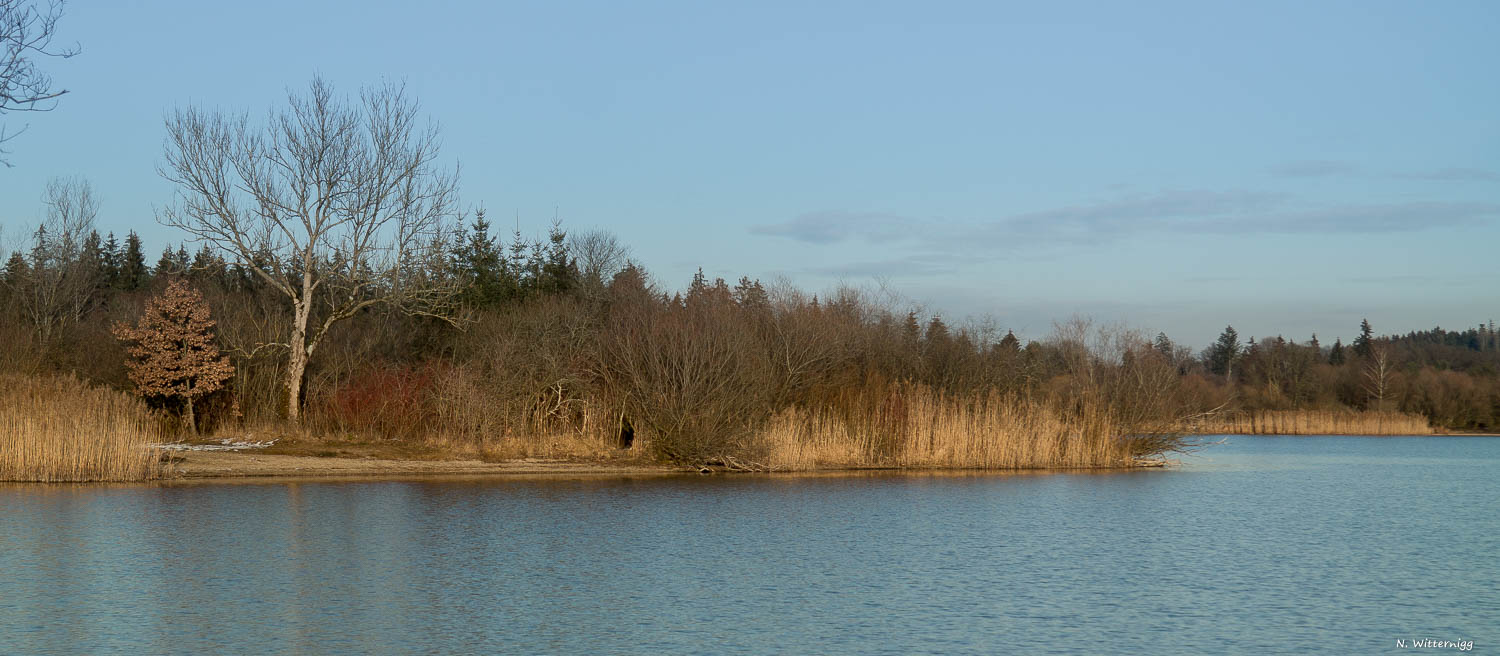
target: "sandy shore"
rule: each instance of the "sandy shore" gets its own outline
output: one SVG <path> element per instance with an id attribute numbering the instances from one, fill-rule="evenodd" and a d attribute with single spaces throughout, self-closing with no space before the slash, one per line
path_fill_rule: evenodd
<path id="1" fill-rule="evenodd" d="M 435 476 L 601 474 L 670 474 L 682 470 L 648 465 L 578 462 L 530 459 L 502 462 L 486 462 L 475 460 L 400 460 L 369 458 L 323 457 L 269 454 L 252 452 L 194 451 L 174 453 L 165 471 L 167 480 L 247 478 Z"/>

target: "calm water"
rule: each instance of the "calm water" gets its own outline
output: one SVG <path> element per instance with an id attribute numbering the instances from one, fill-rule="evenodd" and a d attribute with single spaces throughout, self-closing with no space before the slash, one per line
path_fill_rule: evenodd
<path id="1" fill-rule="evenodd" d="M 962 476 L 703 477 L 144 486 L 0 486 L 0 653 L 1042 653 L 1397 653 L 1396 639 L 1473 640 L 1473 653 L 1497 653 L 1500 636 L 1500 438 L 1234 438 L 1175 470 L 1132 473 Z"/>

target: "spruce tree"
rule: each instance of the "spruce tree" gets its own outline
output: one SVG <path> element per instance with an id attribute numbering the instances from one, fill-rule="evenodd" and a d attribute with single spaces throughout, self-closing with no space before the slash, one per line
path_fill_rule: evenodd
<path id="1" fill-rule="evenodd" d="M 753 281 L 746 276 L 742 276 L 738 284 L 734 287 L 732 295 L 736 303 L 743 308 L 753 310 L 762 310 L 769 309 L 770 305 L 769 296 L 758 279 Z"/>
<path id="2" fill-rule="evenodd" d="M 1234 365 L 1241 356 L 1242 351 L 1237 332 L 1232 326 L 1227 326 L 1213 345 L 1208 348 L 1205 354 L 1206 364 L 1211 372 L 1224 376 L 1232 379 Z"/>
<path id="3" fill-rule="evenodd" d="M 92 230 L 85 239 L 80 254 L 81 260 L 79 270 L 93 277 L 96 284 L 101 285 L 107 281 L 108 277 L 106 248 L 103 240 L 96 230 Z"/>
<path id="4" fill-rule="evenodd" d="M 228 282 L 228 267 L 226 262 L 205 243 L 194 256 L 191 265 L 188 269 L 190 279 L 199 282 L 212 282 L 222 286 Z"/>
<path id="5" fill-rule="evenodd" d="M 685 299 L 687 303 L 694 303 L 706 299 L 709 291 L 709 286 L 707 282 L 706 277 L 700 266 L 695 273 L 688 288 Z"/>
<path id="6" fill-rule="evenodd" d="M 477 211 L 469 232 L 454 248 L 452 254 L 452 267 L 455 274 L 467 284 L 461 298 L 471 305 L 478 307 L 494 306 L 515 297 L 516 287 L 506 262 L 503 250 L 490 234 L 490 225 L 482 209 Z"/>
<path id="7" fill-rule="evenodd" d="M 998 347 L 1000 351 L 1013 354 L 1019 353 L 1021 347 L 1018 338 L 1014 335 L 1013 331 L 1008 330 L 1006 335 L 998 342 Z"/>
<path id="8" fill-rule="evenodd" d="M 919 344 L 922 331 L 918 316 L 916 311 L 909 311 L 903 322 L 902 332 L 905 342 L 909 345 L 914 347 Z"/>
<path id="9" fill-rule="evenodd" d="M 1352 344 L 1352 350 L 1358 356 L 1363 358 L 1371 355 L 1373 331 L 1367 319 L 1361 321 L 1360 334 Z"/>
<path id="10" fill-rule="evenodd" d="M 114 232 L 109 232 L 105 240 L 102 253 L 101 274 L 102 284 L 110 288 L 118 289 L 119 284 L 121 257 L 120 246 Z"/>
<path id="11" fill-rule="evenodd" d="M 164 250 L 152 272 L 154 277 L 161 278 L 182 273 L 185 267 L 178 264 L 176 256 L 169 244 Z"/>
<path id="12" fill-rule="evenodd" d="M 564 294 L 576 288 L 578 275 L 574 261 L 569 257 L 565 231 L 562 230 L 560 222 L 554 221 L 548 235 L 548 244 L 541 268 L 541 292 L 549 294 Z"/>
<path id="13" fill-rule="evenodd" d="M 4 273 L 4 278 L 7 288 L 14 288 L 22 284 L 30 276 L 30 266 L 26 257 L 19 251 L 13 251 L 6 263 Z"/>
<path id="14" fill-rule="evenodd" d="M 1153 348 L 1163 355 L 1170 358 L 1173 354 L 1174 346 L 1172 342 L 1164 332 L 1159 332 L 1154 341 Z"/>
<path id="15" fill-rule="evenodd" d="M 142 241 L 138 235 L 133 230 L 128 233 L 125 244 L 125 248 L 120 261 L 120 271 L 117 281 L 118 288 L 124 291 L 133 291 L 146 287 L 149 282 L 150 272 L 145 265 Z"/>
<path id="16" fill-rule="evenodd" d="M 1329 352 L 1328 363 L 1334 366 L 1340 366 L 1344 364 L 1346 359 L 1345 350 L 1340 339 L 1336 339 L 1335 343 Z"/>

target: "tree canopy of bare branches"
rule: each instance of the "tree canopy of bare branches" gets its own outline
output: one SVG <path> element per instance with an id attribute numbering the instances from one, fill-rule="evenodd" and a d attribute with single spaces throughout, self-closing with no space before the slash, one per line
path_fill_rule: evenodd
<path id="1" fill-rule="evenodd" d="M 28 257 L 17 253 L 5 283 L 9 288 L 12 307 L 32 330 L 39 351 L 45 351 L 59 334 L 82 319 L 89 306 L 99 282 L 97 262 L 90 261 L 85 242 L 93 231 L 99 206 L 90 184 L 82 178 L 56 178 L 49 181 L 44 196 L 46 208 L 43 221 L 33 235 L 33 244 Z"/>
<path id="2" fill-rule="evenodd" d="M 48 111 L 54 106 L 53 100 L 67 93 L 66 89 L 54 90 L 51 76 L 37 68 L 35 58 L 41 56 L 68 58 L 80 52 L 77 47 L 55 49 L 52 44 L 63 5 L 60 1 L 50 2 L 45 9 L 40 9 L 28 0 L 0 0 L 0 115 L 18 111 Z M 4 126 L 0 126 L 0 146 L 15 136 L 17 132 L 8 132 Z M 0 164 L 9 164 L 0 157 Z M 0 149 L 0 156 L 8 152 Z"/>
<path id="3" fill-rule="evenodd" d="M 300 400 L 306 365 L 332 326 L 376 305 L 453 320 L 455 289 L 441 277 L 444 235 L 457 215 L 456 174 L 437 165 L 439 142 L 436 124 L 418 122 L 418 104 L 397 84 L 364 89 L 357 100 L 340 97 L 322 78 L 314 78 L 305 93 L 289 93 L 287 107 L 272 110 L 264 124 L 252 123 L 248 115 L 192 108 L 177 110 L 166 118 L 167 136 L 160 174 L 177 185 L 176 201 L 158 212 L 158 221 L 179 228 L 229 255 L 282 295 L 291 312 L 284 340 L 257 346 L 286 349 L 287 414 L 294 422 L 300 418 Z"/>
<path id="4" fill-rule="evenodd" d="M 568 253 L 574 258 L 585 293 L 593 295 L 602 294 L 604 287 L 628 264 L 630 257 L 630 248 L 622 243 L 614 233 L 600 229 L 568 235 Z"/>

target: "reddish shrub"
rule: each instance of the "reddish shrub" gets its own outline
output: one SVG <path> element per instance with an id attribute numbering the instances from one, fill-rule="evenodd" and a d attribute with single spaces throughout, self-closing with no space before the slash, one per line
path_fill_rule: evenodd
<path id="1" fill-rule="evenodd" d="M 418 437 L 435 419 L 437 414 L 433 404 L 434 385 L 443 372 L 444 364 L 427 363 L 419 366 L 382 364 L 370 367 L 354 375 L 337 387 L 324 404 L 323 413 L 338 429 L 372 434 L 391 439 Z"/>

